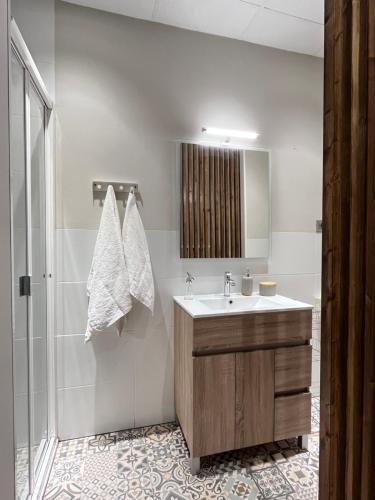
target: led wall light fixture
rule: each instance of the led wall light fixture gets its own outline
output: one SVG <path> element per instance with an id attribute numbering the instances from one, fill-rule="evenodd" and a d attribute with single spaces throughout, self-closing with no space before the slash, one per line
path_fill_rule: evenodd
<path id="1" fill-rule="evenodd" d="M 256 140 L 259 136 L 259 133 L 251 131 L 238 130 L 228 129 L 213 127 L 203 127 L 202 132 L 208 135 L 221 136 L 228 138 L 240 138 Z"/>

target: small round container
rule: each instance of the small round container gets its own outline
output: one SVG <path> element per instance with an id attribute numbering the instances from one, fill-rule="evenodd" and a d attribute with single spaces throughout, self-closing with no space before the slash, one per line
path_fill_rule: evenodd
<path id="1" fill-rule="evenodd" d="M 264 281 L 259 283 L 259 295 L 264 296 L 272 296 L 276 295 L 276 290 L 277 284 L 278 283 L 269 281 L 269 282 Z"/>

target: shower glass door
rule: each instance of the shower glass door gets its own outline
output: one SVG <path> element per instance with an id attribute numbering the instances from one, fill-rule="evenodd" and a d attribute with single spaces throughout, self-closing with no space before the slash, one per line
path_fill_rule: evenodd
<path id="1" fill-rule="evenodd" d="M 16 479 L 16 498 L 22 500 L 33 493 L 40 478 L 49 442 L 48 367 L 48 318 L 46 247 L 46 131 L 48 112 L 45 105 L 17 51 L 13 48 L 11 56 L 11 111 L 10 115 L 11 129 L 11 184 L 13 291 L 13 304 L 12 308 L 13 320 L 14 392 Z"/>
<path id="2" fill-rule="evenodd" d="M 13 304 L 12 311 L 13 333 L 13 361 L 15 432 L 15 459 L 16 499 L 26 499 L 30 491 L 30 454 L 29 389 L 30 385 L 29 372 L 29 339 L 28 335 L 29 305 L 27 298 L 21 295 L 18 277 L 27 275 L 28 271 L 27 213 L 26 176 L 25 101 L 25 81 L 24 68 L 16 55 L 12 52 L 11 61 L 11 86 L 10 117 L 11 131 L 10 135 L 11 185 L 12 235 L 12 248 Z"/>
<path id="3" fill-rule="evenodd" d="M 28 210 L 29 222 L 28 226 L 29 232 L 30 258 L 31 294 L 29 299 L 31 307 L 30 342 L 30 384 L 31 392 L 30 396 L 31 418 L 31 461 L 36 476 L 45 450 L 48 437 L 48 404 L 47 381 L 47 303 L 46 280 L 46 240 L 45 207 L 45 112 L 44 104 L 30 81 L 28 86 L 29 112 L 29 151 L 30 156 L 28 177 L 29 191 L 29 199 Z"/>

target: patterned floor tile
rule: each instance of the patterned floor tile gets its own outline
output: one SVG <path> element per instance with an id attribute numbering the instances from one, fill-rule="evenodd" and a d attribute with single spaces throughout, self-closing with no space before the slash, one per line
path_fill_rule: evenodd
<path id="1" fill-rule="evenodd" d="M 109 478 L 99 478 L 89 481 L 88 480 L 84 481 L 81 492 L 81 500 L 86 500 L 117 499 L 119 495 L 118 486 L 118 481 L 116 476 L 112 476 Z"/>
<path id="2" fill-rule="evenodd" d="M 118 496 L 118 500 L 155 500 L 155 498 L 153 490 L 145 489 L 138 488 L 138 489 L 131 490 L 129 491 L 125 494 L 121 494 Z"/>
<path id="3" fill-rule="evenodd" d="M 77 484 L 81 482 L 83 472 L 84 462 L 83 458 L 80 457 L 73 460 L 59 460 L 54 462 L 50 475 L 48 483 L 49 488 L 63 484 L 71 482 Z"/>
<path id="4" fill-rule="evenodd" d="M 56 453 L 55 460 L 73 460 L 76 458 L 85 456 L 87 451 L 88 442 L 89 438 L 80 438 L 78 439 L 68 440 L 60 442 Z"/>
<path id="5" fill-rule="evenodd" d="M 122 448 L 121 450 L 117 450 L 117 474 L 120 479 L 139 478 L 149 472 L 149 465 L 146 448 L 142 445 L 137 444 L 135 445 L 130 445 L 126 448 Z"/>
<path id="6" fill-rule="evenodd" d="M 27 497 L 29 484 L 29 452 L 28 448 L 18 448 L 16 451 L 15 464 L 16 482 L 17 498 L 22 499 Z"/>
<path id="7" fill-rule="evenodd" d="M 99 478 L 113 478 L 117 481 L 117 471 L 118 459 L 116 451 L 106 451 L 108 452 L 96 453 L 87 456 L 84 464 L 83 475 L 83 482 L 90 481 Z"/>
<path id="8" fill-rule="evenodd" d="M 259 491 L 255 482 L 250 475 L 235 475 L 227 480 L 225 487 L 224 486 L 225 498 L 233 500 L 241 499 L 253 500 L 257 500 L 259 493 Z"/>
<path id="9" fill-rule="evenodd" d="M 73 482 L 67 482 L 69 483 L 64 483 L 54 486 L 50 489 L 47 488 L 46 492 L 44 496 L 44 500 L 67 500 L 80 499 L 82 491 L 80 485 Z"/>
<path id="10" fill-rule="evenodd" d="M 305 489 L 310 489 L 316 485 L 318 479 L 314 471 L 309 467 L 307 463 L 302 460 L 295 459 L 295 460 L 285 462 L 284 464 L 279 464 L 279 468 L 290 483 L 293 484 L 294 488 Z"/>
<path id="11" fill-rule="evenodd" d="M 100 434 L 88 439 L 87 448 L 87 454 L 101 453 L 101 452 L 113 450 L 116 448 L 117 438 L 117 433 L 113 432 L 113 433 Z"/>
<path id="12" fill-rule="evenodd" d="M 73 499 L 92 500 L 243 500 L 316 500 L 319 468 L 319 434 L 312 434 L 309 438 L 308 451 L 298 449 L 297 437 L 251 448 L 243 449 L 202 458 L 200 474 L 192 476 L 188 450 L 180 427 L 174 422 L 147 427 L 104 434 L 60 443 L 56 455 L 45 496 L 47 500 L 69 500 Z M 313 430 L 317 431 L 319 423 L 319 400 L 312 398 Z"/>
<path id="13" fill-rule="evenodd" d="M 120 450 L 124 448 L 128 448 L 132 445 L 141 445 L 146 446 L 145 432 L 145 428 L 137 428 L 128 430 L 120 431 L 116 433 L 116 450 Z"/>
<path id="14" fill-rule="evenodd" d="M 212 478 L 203 471 L 199 474 L 195 476 L 191 474 L 190 459 L 184 459 L 178 460 L 172 459 L 165 459 L 150 465 L 151 470 L 152 486 L 158 497 L 163 499 L 170 493 L 177 493 L 190 500 L 200 499 L 211 492 L 220 488 L 216 481 L 212 480 Z"/>
<path id="15" fill-rule="evenodd" d="M 283 495 L 289 494 L 294 492 L 293 488 L 286 478 L 277 466 L 272 466 L 258 471 L 252 472 L 252 476 L 260 492 L 265 499 L 270 499 L 277 498 Z"/>

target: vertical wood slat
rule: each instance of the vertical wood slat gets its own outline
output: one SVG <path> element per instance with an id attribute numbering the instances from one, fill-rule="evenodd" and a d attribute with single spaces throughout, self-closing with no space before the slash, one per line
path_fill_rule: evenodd
<path id="1" fill-rule="evenodd" d="M 198 258 L 200 255 L 199 243 L 200 221 L 199 198 L 199 156 L 198 145 L 194 144 L 193 147 L 193 157 L 194 179 L 194 204 L 193 208 L 194 216 L 194 257 Z"/>
<path id="2" fill-rule="evenodd" d="M 182 215 L 183 225 L 181 228 L 182 237 L 183 241 L 183 248 L 181 254 L 182 257 L 189 257 L 189 229 L 188 206 L 188 194 L 187 190 L 188 182 L 188 144 L 182 144 L 182 174 L 181 187 L 182 209 Z"/>
<path id="3" fill-rule="evenodd" d="M 236 157 L 236 151 L 232 149 L 230 152 L 230 215 L 231 237 L 231 254 L 234 258 L 236 255 L 235 247 L 236 231 L 237 230 L 235 220 L 235 179 Z"/>
<path id="4" fill-rule="evenodd" d="M 215 213 L 215 172 L 214 157 L 215 151 L 214 153 L 214 148 L 209 148 L 209 160 L 210 182 L 210 257 L 216 257 L 216 231 L 215 224 L 216 220 Z"/>
<path id="5" fill-rule="evenodd" d="M 194 179 L 193 158 L 194 160 L 193 154 L 194 148 L 193 144 L 188 144 L 188 186 L 189 214 L 189 257 L 194 257 Z"/>
<path id="6" fill-rule="evenodd" d="M 226 249 L 226 257 L 231 257 L 231 239 L 230 216 L 230 172 L 229 174 L 230 166 L 229 150 L 224 150 L 224 162 L 225 170 L 224 174 L 225 180 L 224 179 L 225 187 L 225 227 Z"/>
<path id="7" fill-rule="evenodd" d="M 367 145 L 367 202 L 366 209 L 367 217 L 366 240 L 366 268 L 367 272 L 365 290 L 366 299 L 364 341 L 364 397 L 362 451 L 362 492 L 365 499 L 370 498 L 371 493 L 374 494 L 375 488 L 375 459 L 374 455 L 375 433 L 375 325 L 375 271 L 374 266 L 375 244 L 375 173 L 374 169 L 375 161 L 375 6 L 374 2 L 368 1 L 368 71 L 367 76 L 368 86 L 367 105 L 368 113 L 367 120 L 368 124 Z"/>
<path id="8" fill-rule="evenodd" d="M 204 193 L 204 158 L 203 147 L 199 145 L 199 208 L 200 216 L 199 221 L 200 219 L 200 246 L 199 257 L 205 257 L 206 240 L 205 229 L 205 209 L 204 200 L 205 202 Z"/>
<path id="9" fill-rule="evenodd" d="M 367 0 L 325 0 L 325 77 L 324 128 L 323 251 L 322 290 L 322 379 L 331 382 L 321 386 L 321 397 L 320 499 L 325 500 L 369 500 L 374 498 L 375 484 L 375 418 L 375 167 L 375 2 Z"/>
<path id="10" fill-rule="evenodd" d="M 220 163 L 219 165 L 220 157 L 220 148 L 215 148 L 214 158 L 215 178 L 215 229 L 216 233 L 215 238 L 216 244 L 215 253 L 215 257 L 221 257 L 221 209 L 220 202 L 221 198 L 220 193 Z"/>
<path id="11" fill-rule="evenodd" d="M 224 156 L 224 152 L 221 148 L 219 151 L 219 159 L 220 181 L 220 223 L 221 221 L 220 228 L 220 242 L 221 252 L 220 257 L 226 257 L 226 249 L 225 226 L 225 178 L 224 171 L 225 173 Z"/>
<path id="12" fill-rule="evenodd" d="M 236 151 L 235 178 L 235 223 L 236 227 L 235 236 L 235 253 L 236 257 L 241 256 L 241 207 L 240 184 L 240 151 Z"/>
<path id="13" fill-rule="evenodd" d="M 365 1 L 352 3 L 352 19 L 353 31 L 351 41 L 352 60 L 351 109 L 352 116 L 351 125 L 351 164 L 358 166 L 351 170 L 351 177 L 350 230 L 349 248 L 351 264 L 349 271 L 348 347 L 348 391 L 347 414 L 347 447 L 353 451 L 347 456 L 346 477 L 346 497 L 355 500 L 360 498 L 357 486 L 351 478 L 360 477 L 362 464 L 362 444 L 358 438 L 362 436 L 363 400 L 363 392 L 357 390 L 358 380 L 363 379 L 363 344 L 357 332 L 364 330 L 365 322 L 365 309 L 362 305 L 365 299 L 365 268 L 366 206 L 367 112 L 367 65 L 362 62 L 366 56 L 367 46 L 367 18 L 364 7 Z"/>
<path id="14" fill-rule="evenodd" d="M 209 168 L 209 148 L 203 148 L 204 158 L 204 188 L 205 210 L 205 219 L 204 223 L 205 229 L 205 235 L 206 239 L 205 244 L 205 252 L 204 257 L 210 257 L 211 236 L 210 229 L 210 186 L 209 181 L 210 183 Z"/>
<path id="15" fill-rule="evenodd" d="M 181 208 L 180 255 L 185 258 L 212 257 L 241 257 L 241 222 L 240 155 L 240 151 L 190 144 L 181 144 Z"/>

